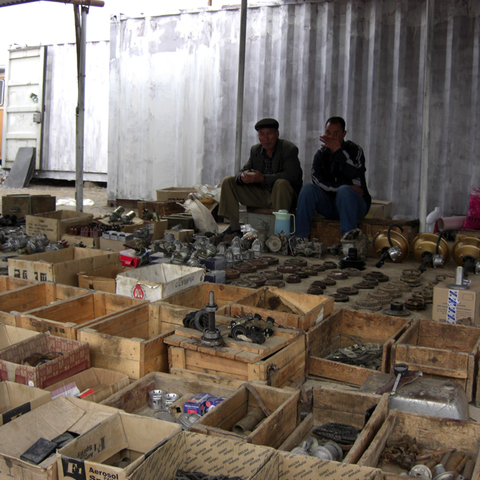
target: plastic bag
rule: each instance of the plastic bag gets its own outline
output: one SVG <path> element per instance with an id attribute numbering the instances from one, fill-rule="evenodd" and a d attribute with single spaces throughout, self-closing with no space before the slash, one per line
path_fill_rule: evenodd
<path id="1" fill-rule="evenodd" d="M 480 230 L 480 188 L 471 186 L 470 189 L 470 195 L 469 206 L 467 214 L 462 230 Z"/>
<path id="2" fill-rule="evenodd" d="M 207 232 L 218 233 L 218 227 L 213 216 L 209 210 L 202 204 L 195 194 L 190 193 L 187 199 L 182 205 L 184 209 L 189 211 L 192 215 L 194 222 L 196 228 L 202 233 Z"/>

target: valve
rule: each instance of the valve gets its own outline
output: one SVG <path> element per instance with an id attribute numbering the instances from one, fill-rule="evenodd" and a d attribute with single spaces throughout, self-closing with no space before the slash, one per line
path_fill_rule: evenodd
<path id="1" fill-rule="evenodd" d="M 393 262 L 401 263 L 409 255 L 410 251 L 408 243 L 404 236 L 400 233 L 396 231 L 392 231 L 392 227 L 398 227 L 403 234 L 403 229 L 401 226 L 392 224 L 387 231 L 378 232 L 374 238 L 373 245 L 375 252 L 381 256 L 375 267 L 379 268 L 383 265 L 386 259 L 389 259 Z"/>

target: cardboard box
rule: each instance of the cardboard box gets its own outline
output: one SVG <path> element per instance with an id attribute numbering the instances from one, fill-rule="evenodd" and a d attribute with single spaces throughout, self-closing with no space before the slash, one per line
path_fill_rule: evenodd
<path id="1" fill-rule="evenodd" d="M 0 350 L 1 350 L 15 344 L 39 334 L 39 332 L 37 332 L 13 326 L 0 323 Z"/>
<path id="2" fill-rule="evenodd" d="M 276 323 L 283 326 L 296 328 L 303 331 L 307 331 L 332 313 L 334 306 L 334 299 L 328 296 L 314 295 L 283 290 L 278 288 L 262 287 L 234 303 L 219 310 L 219 315 L 225 315 L 231 317 L 238 315 L 241 317 L 257 313 L 265 319 L 269 316 L 273 317 Z"/>
<path id="3" fill-rule="evenodd" d="M 232 438 L 222 438 L 206 436 L 189 432 L 181 432 L 159 448 L 136 470 L 130 478 L 132 480 L 159 479 L 171 479 L 175 477 L 179 469 L 189 472 L 195 471 L 208 475 L 216 475 L 231 478 L 252 479 L 272 457 L 275 453 L 274 449 L 245 443 Z"/>
<path id="4" fill-rule="evenodd" d="M 140 466 L 153 452 L 170 439 L 181 432 L 181 425 L 150 418 L 118 412 L 105 420 L 80 437 L 77 438 L 58 451 L 57 463 L 59 480 L 72 479 L 72 472 L 85 472 L 85 478 L 98 480 L 103 479 L 118 479 L 124 480 Z M 117 466 L 118 462 L 128 456 L 132 461 L 125 467 Z"/>
<path id="5" fill-rule="evenodd" d="M 368 213 L 365 218 L 387 219 L 391 219 L 392 209 L 392 202 L 388 201 L 378 200 L 373 199 Z"/>
<path id="6" fill-rule="evenodd" d="M 313 457 L 303 456 L 282 452 L 278 452 L 251 480 L 268 480 L 272 479 L 295 480 L 302 478 L 309 479 L 319 479 L 342 480 L 346 479 L 365 480 L 379 480 L 383 478 L 380 470 L 367 467 L 324 460 Z"/>
<path id="7" fill-rule="evenodd" d="M 26 233 L 31 236 L 34 236 L 40 234 L 45 234 L 50 241 L 53 242 L 60 240 L 63 234 L 68 234 L 69 228 L 73 226 L 90 224 L 93 220 L 93 215 L 81 212 L 66 210 L 57 210 L 59 211 L 47 212 L 35 215 L 26 215 Z"/>
<path id="8" fill-rule="evenodd" d="M 350 464 L 355 464 L 368 447 L 388 415 L 390 395 L 386 394 L 382 395 L 368 394 L 350 390 L 344 390 L 340 388 L 312 387 L 312 395 L 311 411 L 298 426 L 280 446 L 278 450 L 288 452 L 299 446 L 310 437 L 315 437 L 313 430 L 317 427 L 330 422 L 346 425 L 361 429 L 360 434 L 345 453 L 341 463 Z M 365 424 L 365 414 L 372 406 L 377 406 L 368 420 Z"/>
<path id="9" fill-rule="evenodd" d="M 165 229 L 164 234 L 166 233 L 173 234 L 174 238 L 179 240 L 183 243 L 186 242 L 190 242 L 195 232 L 194 229 L 193 229 L 183 228 L 185 229 L 177 230 L 171 230 Z"/>
<path id="10" fill-rule="evenodd" d="M 53 455 L 37 465 L 21 460 L 20 456 L 32 445 L 41 438 L 51 440 L 68 431 L 79 436 L 86 432 L 103 420 L 117 412 L 116 409 L 72 397 L 59 397 L 13 420 L 0 428 L 0 480 L 20 479 L 43 480 L 57 480 L 57 457 Z"/>
<path id="11" fill-rule="evenodd" d="M 243 385 L 233 394 L 190 426 L 189 430 L 198 433 L 222 437 L 238 438 L 248 443 L 278 448 L 293 431 L 299 423 L 298 404 L 300 396 L 300 390 L 275 388 L 255 383 L 251 383 Z M 253 426 L 251 431 L 245 431 L 244 436 L 232 431 L 233 427 L 254 409 L 259 409 L 268 414 L 257 424 Z"/>
<path id="12" fill-rule="evenodd" d="M 161 322 L 159 312 L 160 306 L 142 302 L 139 306 L 121 311 L 78 331 L 77 336 L 78 340 L 89 343 L 93 366 L 119 372 L 126 375 L 132 379 L 138 379 L 152 371 L 168 372 L 168 356 L 167 347 L 164 343 L 164 337 L 169 334 L 161 333 Z M 131 299 L 122 296 L 126 301 Z"/>
<path id="13" fill-rule="evenodd" d="M 80 236 L 65 234 L 61 236 L 61 240 L 67 242 L 69 247 L 82 243 L 84 245 L 88 248 L 100 248 L 100 237 L 92 237 Z"/>
<path id="14" fill-rule="evenodd" d="M 160 219 L 159 221 L 153 222 L 153 225 L 152 240 L 158 240 L 163 239 L 165 231 L 167 230 L 168 226 L 168 221 L 165 219 Z"/>
<path id="15" fill-rule="evenodd" d="M 127 413 L 133 413 L 139 415 L 152 416 L 153 410 L 148 406 L 149 396 L 149 392 L 153 390 L 161 390 L 167 393 L 175 393 L 179 396 L 178 400 L 168 407 L 168 410 L 176 420 L 180 414 L 184 413 L 183 405 L 186 399 L 197 393 L 208 393 L 218 397 L 227 398 L 236 391 L 235 387 L 190 379 L 171 374 L 158 372 L 151 372 L 140 379 L 132 383 L 117 393 L 102 402 L 102 404 L 123 410 Z"/>
<path id="16" fill-rule="evenodd" d="M 338 310 L 318 324 L 307 333 L 307 343 L 310 356 L 308 374 L 315 376 L 360 385 L 376 370 L 338 362 L 325 358 L 338 349 L 348 347 L 359 341 L 366 343 L 376 343 L 382 345 L 381 369 L 382 373 L 389 373 L 391 369 L 392 346 L 408 328 L 410 321 L 404 318 L 363 312 L 352 310 L 343 309 Z"/>
<path id="17" fill-rule="evenodd" d="M 204 270 L 200 268 L 171 264 L 158 264 L 143 267 L 119 274 L 116 278 L 116 294 L 123 295 L 153 302 L 159 300 L 197 284 L 203 282 L 204 276 Z"/>
<path id="18" fill-rule="evenodd" d="M 144 226 L 144 222 L 141 218 L 135 217 L 132 220 L 130 224 L 123 224 L 119 222 L 114 223 L 110 222 L 108 216 L 104 218 L 100 217 L 99 218 L 95 218 L 95 222 L 108 226 L 117 225 L 122 233 L 132 233 L 136 230 L 138 230 Z M 126 210 L 124 214 L 128 214 L 129 210 Z"/>
<path id="19" fill-rule="evenodd" d="M 383 373 L 393 373 L 393 365 L 397 363 L 405 363 L 410 366 L 412 370 L 421 370 L 424 376 L 442 377 L 459 383 L 465 391 L 468 402 L 473 401 L 475 377 L 478 366 L 480 343 L 480 329 L 472 326 L 455 325 L 422 319 L 414 319 L 411 325 L 395 343 L 392 350 L 392 364 L 389 372 Z"/>
<path id="20" fill-rule="evenodd" d="M 195 191 L 194 187 L 170 187 L 167 188 L 156 190 L 157 201 L 164 202 L 182 202 L 187 199 L 189 194 Z"/>
<path id="21" fill-rule="evenodd" d="M 455 283 L 454 279 L 450 278 L 434 287 L 433 303 L 432 308 L 432 319 L 452 324 L 455 324 L 459 320 L 470 317 L 475 325 L 480 326 L 480 281 L 474 279 L 470 281 L 470 289 L 463 290 L 447 286 Z"/>
<path id="22" fill-rule="evenodd" d="M 88 344 L 52 336 L 48 333 L 43 333 L 6 348 L 0 352 L 0 379 L 37 387 L 44 388 L 90 367 L 90 357 Z M 59 357 L 34 367 L 24 364 L 24 360 L 34 354 L 45 355 L 52 352 L 60 353 Z"/>
<path id="23" fill-rule="evenodd" d="M 184 208 L 175 201 L 138 201 L 137 204 L 138 217 L 145 220 L 152 220 L 151 214 L 156 214 L 157 218 L 172 214 L 184 212 Z"/>
<path id="24" fill-rule="evenodd" d="M 94 270 L 109 264 L 118 263 L 118 253 L 110 253 L 99 250 L 80 248 L 68 248 L 60 250 L 16 257 L 8 259 L 8 270 L 9 276 L 24 279 L 38 281 L 49 281 L 74 286 L 78 286 L 78 281 L 77 272 L 84 271 Z"/>
<path id="25" fill-rule="evenodd" d="M 78 273 L 78 283 L 80 288 L 89 289 L 116 294 L 116 276 L 121 273 L 131 270 L 132 268 L 124 267 L 119 263 L 105 266 L 94 270 Z"/>
<path id="26" fill-rule="evenodd" d="M 385 480 L 400 480 L 406 478 L 399 473 L 406 471 L 391 463 L 379 462 L 386 445 L 397 442 L 406 435 L 416 439 L 418 443 L 422 446 L 420 454 L 435 451 L 445 452 L 450 449 L 470 455 L 476 464 L 471 478 L 478 480 L 480 471 L 478 456 L 480 445 L 480 424 L 472 421 L 462 421 L 404 412 L 396 409 L 391 411 L 369 447 L 358 461 L 357 465 L 382 469 Z"/>
<path id="27" fill-rule="evenodd" d="M 92 389 L 92 393 L 82 398 L 87 401 L 99 403 L 108 398 L 117 392 L 129 385 L 129 381 L 128 376 L 120 373 L 98 368 L 90 368 L 59 382 L 45 388 L 49 393 L 63 388 L 65 390 L 67 386 L 74 384 L 80 392 Z"/>
<path id="28" fill-rule="evenodd" d="M 89 291 L 84 295 L 56 302 L 54 304 L 36 309 L 17 315 L 15 324 L 19 327 L 42 332 L 48 331 L 54 335 L 60 337 L 73 339 L 77 339 L 77 333 L 80 328 L 90 326 L 122 310 L 129 310 L 138 305 L 145 303 L 141 301 L 126 297 L 107 293 Z"/>
<path id="29" fill-rule="evenodd" d="M 42 405 L 50 401 L 50 394 L 41 389 L 20 384 L 8 381 L 0 382 L 0 426 L 1 426 Z"/>
<path id="30" fill-rule="evenodd" d="M 36 195 L 14 194 L 9 194 L 11 195 L 2 196 L 2 216 L 10 215 L 14 215 L 21 219 L 27 215 L 34 215 L 46 212 L 51 212 L 56 210 L 56 197 L 51 195 Z"/>
<path id="31" fill-rule="evenodd" d="M 48 282 L 42 282 L 0 293 L 0 322 L 11 325 L 17 325 L 17 317 L 19 313 L 45 306 L 57 301 L 67 299 L 87 293 L 87 290 L 60 284 L 56 284 Z"/>
<path id="32" fill-rule="evenodd" d="M 129 241 L 115 240 L 104 238 L 103 237 L 99 239 L 99 249 L 106 251 L 120 252 L 126 249 L 126 245 L 130 246 L 134 246 L 134 240 Z"/>

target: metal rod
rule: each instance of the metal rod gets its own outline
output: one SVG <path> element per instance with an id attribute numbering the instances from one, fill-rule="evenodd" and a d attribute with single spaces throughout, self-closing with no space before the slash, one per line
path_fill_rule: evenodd
<path id="1" fill-rule="evenodd" d="M 76 117 L 76 210 L 83 213 L 83 179 L 84 157 L 84 133 L 85 111 L 85 83 L 86 51 L 86 30 L 88 7 L 81 7 L 80 43 L 78 63 L 78 99 Z M 78 9 L 78 6 L 74 6 L 74 9 Z M 76 14 L 76 19 L 79 17 Z"/>
<path id="2" fill-rule="evenodd" d="M 239 42 L 239 61 L 238 74 L 237 97 L 236 122 L 235 158 L 235 171 L 239 171 L 242 165 L 241 154 L 241 146 L 243 127 L 243 116 L 244 94 L 245 61 L 246 39 L 247 7 L 247 0 L 242 0 L 241 7 L 240 29 Z"/>
<path id="3" fill-rule="evenodd" d="M 48 1 L 60 3 L 77 5 L 82 6 L 92 6 L 103 7 L 104 5 L 104 1 L 100 0 L 45 0 Z"/>

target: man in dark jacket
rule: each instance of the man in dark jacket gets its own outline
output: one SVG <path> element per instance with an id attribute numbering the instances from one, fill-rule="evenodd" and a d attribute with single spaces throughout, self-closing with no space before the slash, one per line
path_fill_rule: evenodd
<path id="1" fill-rule="evenodd" d="M 323 146 L 317 152 L 314 157 L 311 174 L 312 184 L 307 184 L 303 186 L 298 199 L 296 218 L 296 237 L 309 238 L 313 215 L 315 211 L 329 219 L 340 220 L 341 236 L 357 227 L 357 222 L 367 214 L 371 203 L 371 198 L 367 188 L 365 177 L 365 159 L 362 148 L 351 141 L 345 141 L 346 132 L 344 119 L 340 117 L 331 117 L 326 123 L 324 136 L 319 136 Z"/>
<path id="2" fill-rule="evenodd" d="M 251 148 L 250 157 L 248 161 L 236 176 L 227 177 L 222 181 L 220 201 L 218 214 L 230 220 L 230 225 L 224 233 L 240 233 L 239 212 L 239 203 L 248 207 L 266 208 L 276 210 L 284 209 L 289 211 L 294 207 L 303 182 L 303 172 L 298 157 L 298 149 L 293 143 L 279 138 L 279 124 L 277 120 L 270 118 L 264 118 L 256 123 L 255 128 L 257 130 L 260 143 L 255 145 Z"/>

